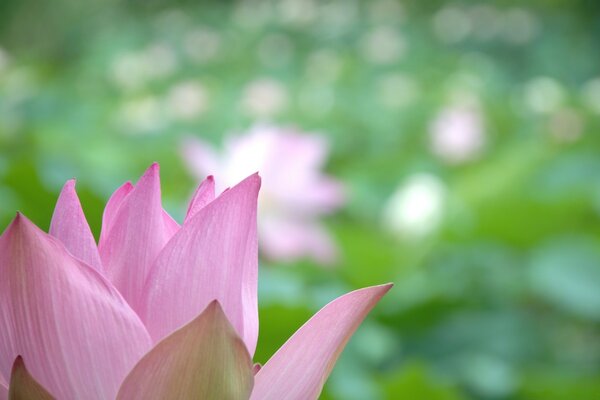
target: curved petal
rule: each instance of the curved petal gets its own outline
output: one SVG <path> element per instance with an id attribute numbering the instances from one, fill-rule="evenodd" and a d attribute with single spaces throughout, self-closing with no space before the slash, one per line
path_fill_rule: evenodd
<path id="1" fill-rule="evenodd" d="M 98 251 L 94 238 L 84 214 L 78 197 L 75 190 L 75 180 L 70 180 L 65 183 L 62 189 L 56 204 L 52 218 L 49 231 L 50 234 L 60 240 L 73 255 L 99 271 L 103 270 Z"/>
<path id="2" fill-rule="evenodd" d="M 217 301 L 213 301 L 198 317 L 157 344 L 134 368 L 125 380 L 116 399 L 128 400 L 195 399 L 249 399 L 253 384 L 252 361 L 243 341 L 239 338 L 230 324 Z"/>
<path id="3" fill-rule="evenodd" d="M 112 194 L 107 203 L 104 210 L 102 218 L 102 226 L 99 243 L 102 243 L 106 241 L 108 234 L 112 227 L 116 216 L 119 209 L 122 203 L 125 198 L 135 187 L 130 182 L 126 182 L 121 186 Z"/>
<path id="4" fill-rule="evenodd" d="M 144 311 L 140 314 L 154 340 L 159 340 L 191 320 L 215 298 L 221 303 L 227 316 L 239 335 L 244 339 L 251 355 L 255 350 L 258 333 L 257 280 L 258 259 L 257 254 L 256 211 L 260 179 L 256 174 L 247 178 L 196 213 L 172 239 L 158 257 L 149 276 L 144 292 L 147 297 Z"/>
<path id="5" fill-rule="evenodd" d="M 255 377 L 255 386 L 250 400 L 302 400 L 317 399 L 327 378 L 333 367 L 335 362 L 351 336 L 368 313 L 385 293 L 391 288 L 390 284 L 357 290 L 340 297 L 330 303 L 323 308 L 297 331 L 271 358 L 258 372 Z"/>
<path id="6" fill-rule="evenodd" d="M 104 239 L 100 241 L 99 250 L 102 261 L 109 278 L 135 311 L 139 313 L 143 287 L 150 268 L 156 257 L 164 246 L 179 228 L 177 224 L 170 218 L 162 208 L 161 201 L 159 170 L 158 164 L 153 164 L 145 173 L 130 193 L 123 198 L 114 218 L 107 234 Z"/>
<path id="7" fill-rule="evenodd" d="M 111 284 L 92 268 L 72 256 L 59 241 L 39 229 L 22 215 L 18 215 L 0 238 L 0 337 L 0 374 L 6 378 L 10 372 L 12 360 L 21 354 L 28 362 L 31 373 L 45 387 L 59 399 L 113 399 L 123 378 L 152 344 L 147 331 L 138 317 Z"/>
<path id="8" fill-rule="evenodd" d="M 213 176 L 208 176 L 198 187 L 191 200 L 188 209 L 185 219 L 184 224 L 192 217 L 201 209 L 215 199 L 215 184 Z"/>
<path id="9" fill-rule="evenodd" d="M 47 390 L 34 379 L 28 371 L 21 356 L 18 356 L 15 360 L 12 368 L 9 395 L 9 400 L 53 400 L 54 398 Z"/>

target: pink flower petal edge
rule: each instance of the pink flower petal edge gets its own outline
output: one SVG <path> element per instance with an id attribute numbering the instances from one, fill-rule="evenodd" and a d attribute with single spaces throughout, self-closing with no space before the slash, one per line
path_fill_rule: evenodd
<path id="1" fill-rule="evenodd" d="M 123 197 L 118 206 L 116 201 L 107 214 L 107 234 L 100 237 L 106 239 L 100 241 L 99 248 L 100 255 L 108 277 L 134 310 L 139 313 L 142 306 L 143 288 L 152 264 L 162 249 L 180 227 L 166 213 L 162 208 L 159 172 L 158 164 L 151 165 L 130 192 Z"/>
<path id="2" fill-rule="evenodd" d="M 391 288 L 393 284 L 387 284 L 360 289 L 341 296 L 324 307 L 295 333 L 271 358 L 258 372 L 255 377 L 255 386 L 250 400 L 302 400 L 317 399 L 328 376 L 341 352 L 352 335 L 369 312 L 387 291 Z"/>
<path id="3" fill-rule="evenodd" d="M 189 204 L 188 210 L 184 222 L 184 224 L 200 210 L 215 199 L 215 184 L 213 176 L 208 176 L 198 187 L 195 192 Z"/>
<path id="4" fill-rule="evenodd" d="M 100 238 L 100 243 L 106 242 L 109 233 L 112 228 L 117 213 L 124 199 L 135 187 L 128 181 L 119 187 L 110 197 L 105 207 L 102 218 L 102 226 Z"/>
<path id="5" fill-rule="evenodd" d="M 251 359 L 244 343 L 228 321 L 222 309 L 217 301 L 212 301 L 199 316 L 161 341 L 147 354 L 143 357 L 126 378 L 121 387 L 117 399 L 126 400 L 198 399 L 249 399 L 254 379 Z"/>
<path id="6" fill-rule="evenodd" d="M 158 256 L 146 283 L 145 294 L 145 307 L 141 315 L 154 341 L 158 341 L 191 320 L 214 299 L 220 302 L 229 320 L 246 344 L 251 355 L 255 350 L 258 334 L 257 280 L 258 268 L 256 213 L 258 192 L 260 187 L 260 176 L 254 174 L 224 193 L 196 213 L 169 242 Z"/>
<path id="7" fill-rule="evenodd" d="M 59 241 L 42 231 L 26 218 L 19 213 L 0 238 L 0 333 L 0 372 L 5 382 L 10 374 L 12 362 L 20 354 L 27 360 L 32 376 L 51 393 L 60 398 L 101 399 L 114 398 L 123 379 L 136 362 L 151 347 L 151 340 L 142 322 L 112 285 L 95 270 L 72 256 Z"/>
<path id="8" fill-rule="evenodd" d="M 99 271 L 103 270 L 95 240 L 89 226 L 82 209 L 81 204 L 75 190 L 75 180 L 69 180 L 63 187 L 56 204 L 52 218 L 49 231 L 50 234 L 60 240 L 73 255 Z"/>

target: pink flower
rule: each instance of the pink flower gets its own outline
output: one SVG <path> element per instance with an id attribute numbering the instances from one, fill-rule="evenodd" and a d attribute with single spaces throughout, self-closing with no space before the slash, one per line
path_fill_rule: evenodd
<path id="1" fill-rule="evenodd" d="M 430 126 L 431 150 L 449 164 L 457 164 L 473 160 L 481 154 L 485 145 L 485 133 L 481 113 L 476 107 L 458 106 L 452 106 L 444 109 L 439 113 Z"/>
<path id="2" fill-rule="evenodd" d="M 74 181 L 67 182 L 58 200 L 48 235 L 19 213 L 0 238 L 0 399 L 32 398 L 89 399 L 155 399 L 178 398 L 227 399 L 315 399 L 344 345 L 365 316 L 392 285 L 375 286 L 351 292 L 329 303 L 293 335 L 257 373 L 251 362 L 258 337 L 256 204 L 261 179 L 255 173 L 215 199 L 213 179 L 206 179 L 195 193 L 182 227 L 162 209 L 158 165 L 149 168 L 136 185 L 126 183 L 113 194 L 105 208 L 99 245 L 95 243 L 76 195 Z"/>
<path id="3" fill-rule="evenodd" d="M 226 141 L 223 153 L 219 154 L 208 144 L 196 138 L 188 138 L 184 144 L 182 153 L 190 171 L 200 180 L 211 173 L 224 185 L 216 188 L 220 191 L 237 182 L 252 171 L 260 171 L 264 182 L 259 201 L 259 235 L 262 253 L 269 258 L 286 261 L 308 256 L 321 263 L 328 264 L 334 261 L 337 253 L 336 248 L 329 234 L 318 222 L 318 217 L 335 211 L 344 201 L 343 189 L 339 182 L 323 174 L 321 170 L 327 157 L 328 147 L 324 137 L 299 133 L 293 130 L 269 126 L 256 126 L 245 135 L 234 137 Z"/>

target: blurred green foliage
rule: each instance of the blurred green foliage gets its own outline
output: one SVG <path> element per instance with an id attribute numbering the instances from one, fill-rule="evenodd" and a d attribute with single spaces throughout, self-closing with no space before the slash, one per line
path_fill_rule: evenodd
<path id="1" fill-rule="evenodd" d="M 46 230 L 58 191 L 66 179 L 78 177 L 77 189 L 94 233 L 98 235 L 103 204 L 110 193 L 124 180 L 135 180 L 152 161 L 160 161 L 166 208 L 181 219 L 194 184 L 178 154 L 181 137 L 194 133 L 216 143 L 226 134 L 239 131 L 262 119 L 324 133 L 332 141 L 332 156 L 327 170 L 344 181 L 351 197 L 346 208 L 327 222 L 341 249 L 342 258 L 334 269 L 324 269 L 305 261 L 283 266 L 264 261 L 260 276 L 261 332 L 256 359 L 262 363 L 318 308 L 337 295 L 354 288 L 389 281 L 397 284 L 352 340 L 327 384 L 323 399 L 482 399 L 583 400 L 600 399 L 600 71 L 600 6 L 594 1 L 399 2 L 392 0 L 205 2 L 128 1 L 0 1 L 0 222 L 4 227 L 19 209 Z M 395 189 L 417 172 L 435 177 L 444 188 L 442 219 L 429 233 L 413 237 L 391 233 L 382 222 L 382 211 Z M 484 144 L 473 158 L 451 163 L 431 147 L 431 125 L 440 111 L 457 103 L 473 105 L 483 121 Z M 273 105 L 271 110 L 257 110 L 248 97 L 253 87 Z M 192 100 L 179 101 L 176 94 L 191 88 Z M 189 101 L 197 102 L 190 115 L 184 108 Z"/>

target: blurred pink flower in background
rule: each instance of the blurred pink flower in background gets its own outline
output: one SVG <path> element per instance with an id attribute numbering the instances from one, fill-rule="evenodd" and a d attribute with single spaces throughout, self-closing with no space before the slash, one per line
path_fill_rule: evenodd
<path id="1" fill-rule="evenodd" d="M 261 367 L 251 364 L 258 337 L 257 279 L 258 275 L 257 222 L 257 200 L 261 181 L 258 174 L 251 175 L 216 198 L 213 179 L 209 178 L 201 184 L 191 202 L 182 226 L 173 220 L 162 207 L 158 164 L 153 164 L 134 186 L 129 181 L 116 190 L 105 206 L 99 243 L 95 242 L 78 198 L 73 180 L 66 183 L 57 202 L 48 234 L 19 213 L 0 238 L 0 399 L 118 399 L 207 399 L 298 400 L 317 399 L 334 364 L 350 337 L 368 313 L 390 288 L 391 284 L 369 287 L 346 294 L 329 303 L 304 325 Z"/>
<path id="2" fill-rule="evenodd" d="M 447 163 L 454 164 L 470 161 L 478 157 L 481 153 L 485 144 L 485 138 L 483 120 L 478 108 L 474 106 L 459 105 L 449 107 L 442 110 L 435 118 L 430 126 L 430 144 L 432 152 L 441 158 Z"/>
<path id="3" fill-rule="evenodd" d="M 183 156 L 193 175 L 200 179 L 212 174 L 223 184 L 216 189 L 220 191 L 254 171 L 260 171 L 263 178 L 263 186 L 259 201 L 259 230 L 260 248 L 265 256 L 277 260 L 289 261 L 307 256 L 322 264 L 329 264 L 335 261 L 337 251 L 332 239 L 317 219 L 322 215 L 332 213 L 344 203 L 344 195 L 341 183 L 321 171 L 328 154 L 328 143 L 323 136 L 302 133 L 292 129 L 272 126 L 254 126 L 245 135 L 232 137 L 225 141 L 223 152 L 219 153 L 209 144 L 197 138 L 187 138 L 182 148 Z"/>

